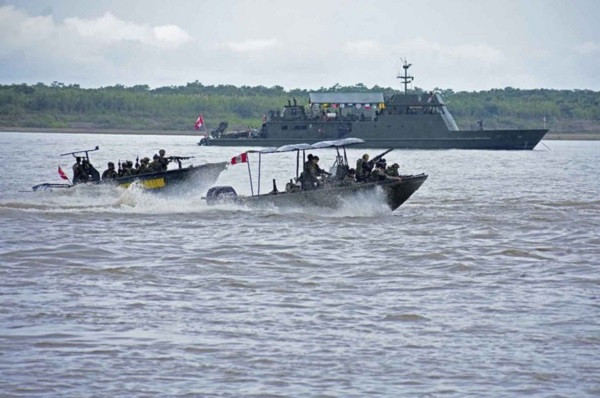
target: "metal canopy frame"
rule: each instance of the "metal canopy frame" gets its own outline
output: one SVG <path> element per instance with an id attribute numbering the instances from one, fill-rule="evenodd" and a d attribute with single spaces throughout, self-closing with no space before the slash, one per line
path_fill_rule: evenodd
<path id="1" fill-rule="evenodd" d="M 307 143 L 285 145 L 280 147 L 274 147 L 264 148 L 260 150 L 250 150 L 245 153 L 258 153 L 259 157 L 258 163 L 257 192 L 256 196 L 260 195 L 262 155 L 266 154 L 292 152 L 297 151 L 296 162 L 296 178 L 299 178 L 300 158 L 300 150 L 302 153 L 303 165 L 306 160 L 306 150 L 315 150 L 329 148 L 336 148 L 337 156 L 334 165 L 340 162 L 348 163 L 345 147 L 365 143 L 363 139 L 349 137 L 344 139 L 323 141 L 312 144 L 305 144 Z M 248 170 L 250 183 L 251 195 L 255 197 L 253 187 L 249 158 L 248 160 Z M 343 158 L 339 151 L 340 147 L 341 148 L 343 149 Z"/>

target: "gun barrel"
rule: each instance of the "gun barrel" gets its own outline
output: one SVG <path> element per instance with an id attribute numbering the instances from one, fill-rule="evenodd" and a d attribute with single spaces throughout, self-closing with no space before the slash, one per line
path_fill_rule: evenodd
<path id="1" fill-rule="evenodd" d="M 382 159 L 385 155 L 393 150 L 393 148 L 391 148 L 378 155 L 373 158 L 372 158 L 370 162 L 375 163 Z"/>
<path id="2" fill-rule="evenodd" d="M 99 150 L 99 146 L 97 146 L 93 149 L 90 149 L 77 151 L 61 154 L 59 155 L 61 156 L 74 155 L 80 153 L 85 153 Z"/>

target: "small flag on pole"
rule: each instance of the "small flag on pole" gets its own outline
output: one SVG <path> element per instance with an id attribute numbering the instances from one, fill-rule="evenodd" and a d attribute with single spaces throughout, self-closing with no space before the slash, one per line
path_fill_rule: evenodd
<path id="1" fill-rule="evenodd" d="M 195 129 L 197 130 L 201 128 L 204 124 L 204 122 L 202 114 L 200 114 L 196 121 L 195 125 Z"/>
<path id="2" fill-rule="evenodd" d="M 67 176 L 61 168 L 62 167 L 58 166 L 58 172 L 60 176 L 63 180 L 69 180 L 68 176 Z"/>
<path id="3" fill-rule="evenodd" d="M 240 163 L 247 163 L 248 161 L 248 157 L 247 153 L 243 153 L 239 155 L 231 158 L 231 162 L 230 162 L 232 165 Z"/>

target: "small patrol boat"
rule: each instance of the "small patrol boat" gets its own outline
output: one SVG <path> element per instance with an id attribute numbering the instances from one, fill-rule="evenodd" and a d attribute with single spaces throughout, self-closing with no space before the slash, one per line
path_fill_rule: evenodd
<path id="1" fill-rule="evenodd" d="M 282 147 L 248 151 L 234 158 L 231 163 L 244 162 L 248 163 L 248 167 L 251 191 L 251 196 L 239 196 L 232 186 L 219 186 L 213 187 L 207 192 L 206 197 L 207 204 L 234 203 L 251 206 L 302 206 L 335 208 L 341 206 L 345 200 L 358 194 L 374 193 L 378 190 L 382 190 L 388 207 L 393 211 L 403 204 L 427 179 L 427 174 L 411 175 L 401 175 L 397 178 L 388 178 L 378 181 L 365 181 L 359 182 L 347 178 L 350 169 L 347 158 L 346 150 L 347 146 L 364 144 L 364 140 L 357 138 L 348 138 L 338 140 L 318 142 L 314 144 L 300 144 L 286 145 Z M 287 183 L 285 190 L 279 191 L 274 179 L 272 192 L 260 194 L 260 187 L 262 155 L 285 152 L 296 152 L 296 178 Z M 300 155 L 302 151 L 302 160 L 306 163 L 306 151 L 334 148 L 338 154 L 331 170 L 330 176 L 326 176 L 317 186 L 305 187 L 300 172 Z M 253 182 L 247 155 L 253 153 L 259 155 L 258 180 L 258 192 L 254 195 Z M 370 160 L 375 162 L 393 149 L 390 149 Z M 364 195 L 359 197 L 372 201 L 372 196 Z"/>
<path id="2" fill-rule="evenodd" d="M 69 181 L 69 184 L 44 183 L 36 185 L 32 187 L 32 191 L 67 188 L 71 188 L 76 185 L 85 184 L 111 184 L 127 188 L 134 183 L 139 183 L 141 187 L 151 190 L 156 190 L 187 183 L 199 182 L 204 186 L 209 186 L 215 183 L 219 176 L 228 166 L 228 162 L 207 163 L 199 166 L 195 166 L 191 165 L 187 167 L 182 167 L 182 160 L 187 160 L 193 157 L 189 157 L 173 156 L 168 158 L 171 162 L 177 162 L 179 168 L 163 171 L 151 171 L 146 173 L 123 176 L 109 179 L 100 179 L 100 173 L 89 163 L 89 152 L 97 151 L 100 148 L 97 146 L 93 149 L 77 151 L 61 154 L 61 156 L 85 157 L 89 165 L 89 181 L 77 183 L 71 182 L 59 166 L 59 175 L 64 179 Z"/>

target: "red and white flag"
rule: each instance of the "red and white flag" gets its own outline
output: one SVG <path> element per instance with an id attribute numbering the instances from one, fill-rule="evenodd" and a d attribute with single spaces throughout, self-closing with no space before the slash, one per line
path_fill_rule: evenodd
<path id="1" fill-rule="evenodd" d="M 247 163 L 248 161 L 248 155 L 247 153 L 243 153 L 239 155 L 231 158 L 231 162 L 230 162 L 232 165 L 240 163 Z"/>
<path id="2" fill-rule="evenodd" d="M 201 128 L 204 124 L 204 122 L 202 114 L 200 114 L 195 123 L 195 129 L 197 130 Z"/>
<path id="3" fill-rule="evenodd" d="M 68 176 L 67 176 L 61 168 L 62 167 L 58 166 L 58 172 L 60 176 L 63 180 L 69 180 Z"/>

